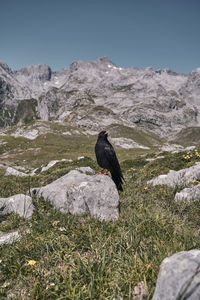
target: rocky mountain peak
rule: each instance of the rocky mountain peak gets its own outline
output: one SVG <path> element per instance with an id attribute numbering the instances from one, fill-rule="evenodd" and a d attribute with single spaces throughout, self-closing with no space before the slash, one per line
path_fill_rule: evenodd
<path id="1" fill-rule="evenodd" d="M 12 72 L 11 68 L 5 63 L 1 61 L 0 62 L 0 72 L 1 74 L 1 69 L 2 69 L 6 72 L 11 74 Z"/>
<path id="2" fill-rule="evenodd" d="M 196 69 L 190 72 L 191 73 L 189 74 L 194 73 L 200 74 L 200 68 L 196 68 Z"/>
<path id="3" fill-rule="evenodd" d="M 101 62 L 100 63 L 108 66 L 109 65 L 113 67 L 118 67 L 115 63 L 111 61 L 108 57 L 104 56 L 105 57 L 101 57 L 97 59 L 97 62 Z"/>
<path id="4" fill-rule="evenodd" d="M 51 75 L 52 73 L 51 69 L 48 65 L 44 64 L 40 64 L 36 65 L 32 65 L 21 69 L 15 73 L 18 80 L 21 81 L 25 79 L 21 77 L 25 77 L 26 79 L 27 80 L 31 78 L 33 80 L 38 80 L 43 82 L 48 81 L 51 79 Z"/>
<path id="5" fill-rule="evenodd" d="M 162 69 L 159 69 L 155 71 L 157 74 L 166 74 L 174 76 L 181 75 L 186 77 L 188 75 L 178 73 L 170 69 L 166 68 Z"/>
<path id="6" fill-rule="evenodd" d="M 70 72 L 78 71 L 83 70 L 92 70 L 96 69 L 97 71 L 101 70 L 102 71 L 106 71 L 111 68 L 118 68 L 116 64 L 115 64 L 106 57 L 101 57 L 96 60 L 86 61 L 79 61 L 73 62 L 70 66 Z"/>
<path id="7" fill-rule="evenodd" d="M 198 68 L 189 73 L 188 80 L 189 80 L 194 83 L 194 84 L 200 88 L 200 68 Z"/>

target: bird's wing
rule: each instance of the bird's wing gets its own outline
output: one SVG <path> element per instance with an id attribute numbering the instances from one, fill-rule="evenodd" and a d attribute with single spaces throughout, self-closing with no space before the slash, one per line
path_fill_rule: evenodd
<path id="1" fill-rule="evenodd" d="M 107 145 L 104 149 L 105 156 L 107 161 L 109 165 L 109 169 L 111 174 L 111 176 L 117 187 L 117 189 L 123 191 L 122 185 L 123 183 L 124 178 L 118 161 L 116 154 L 112 145 Z"/>
<path id="2" fill-rule="evenodd" d="M 105 155 L 110 167 L 110 170 L 112 170 L 116 172 L 123 178 L 123 177 L 119 163 L 115 152 L 113 147 L 110 145 L 106 146 L 105 145 L 104 152 L 105 150 Z"/>

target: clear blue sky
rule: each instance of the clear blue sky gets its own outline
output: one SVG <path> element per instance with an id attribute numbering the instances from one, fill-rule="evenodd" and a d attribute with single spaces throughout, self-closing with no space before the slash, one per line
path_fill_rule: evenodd
<path id="1" fill-rule="evenodd" d="M 187 73 L 200 66 L 200 0 L 0 0 L 0 60 L 5 62 L 13 69 L 18 69 L 31 64 L 47 63 L 54 71 L 63 68 L 68 68 L 70 63 L 77 60 L 91 60 L 106 56 L 118 65 L 122 67 L 136 66 L 140 68 L 151 66 L 156 69 L 163 68 L 170 68 L 178 72 Z"/>

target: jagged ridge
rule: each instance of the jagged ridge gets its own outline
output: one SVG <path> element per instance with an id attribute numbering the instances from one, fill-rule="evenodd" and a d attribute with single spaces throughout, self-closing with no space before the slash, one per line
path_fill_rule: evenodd
<path id="1" fill-rule="evenodd" d="M 35 110 L 35 116 L 32 112 L 32 118 L 40 118 L 43 120 L 55 120 L 71 122 L 84 128 L 97 129 L 105 127 L 113 123 L 117 123 L 132 127 L 139 126 L 165 136 L 191 126 L 199 126 L 200 121 L 199 114 L 200 109 L 199 105 L 200 83 L 200 68 L 193 71 L 187 75 L 181 74 L 168 69 L 156 70 L 152 68 L 139 69 L 134 67 L 128 68 L 121 68 L 112 62 L 108 58 L 104 57 L 93 61 L 79 61 L 71 64 L 69 70 L 64 69 L 58 72 L 52 72 L 49 66 L 45 65 L 30 66 L 17 71 L 13 71 L 4 63 L 0 63 L 0 126 L 5 126 L 24 121 L 24 117 L 20 116 L 18 108 L 18 116 L 16 119 L 16 114 L 17 108 L 21 100 L 28 99 L 35 99 L 37 104 Z M 28 107 L 26 101 L 26 111 L 29 112 Z"/>

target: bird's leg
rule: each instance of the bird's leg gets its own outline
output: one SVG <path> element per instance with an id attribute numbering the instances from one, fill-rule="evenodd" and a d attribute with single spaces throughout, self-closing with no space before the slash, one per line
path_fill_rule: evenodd
<path id="1" fill-rule="evenodd" d="M 96 174 L 96 175 L 103 174 L 104 174 L 104 170 L 106 169 L 103 169 L 97 173 Z"/>
<path id="2" fill-rule="evenodd" d="M 102 174 L 106 175 L 110 175 L 110 171 L 108 169 L 107 171 Z"/>
<path id="3" fill-rule="evenodd" d="M 104 175 L 110 175 L 110 171 L 105 169 L 106 168 L 103 169 L 99 172 L 95 174 L 97 175 L 101 174 Z"/>

